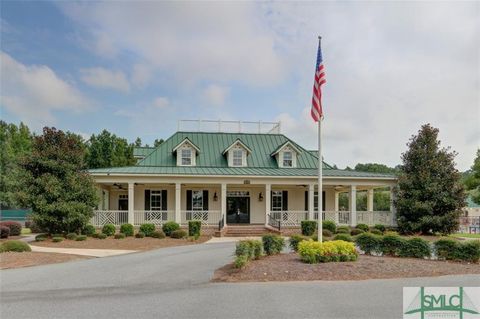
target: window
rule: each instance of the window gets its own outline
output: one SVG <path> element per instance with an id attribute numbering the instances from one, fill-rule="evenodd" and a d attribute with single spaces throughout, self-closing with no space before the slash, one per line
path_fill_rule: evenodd
<path id="1" fill-rule="evenodd" d="M 192 165 L 192 150 L 190 149 L 182 149 L 181 152 L 181 164 L 187 166 Z"/>
<path id="2" fill-rule="evenodd" d="M 192 210 L 203 210 L 203 191 L 199 190 L 195 191 L 192 191 Z"/>
<path id="3" fill-rule="evenodd" d="M 283 154 L 283 167 L 293 167 L 293 163 L 292 152 L 288 151 L 285 151 Z"/>
<path id="4" fill-rule="evenodd" d="M 282 198 L 282 191 L 272 191 L 272 208 L 271 206 L 272 211 L 281 211 L 283 210 L 282 203 L 283 203 Z"/>
<path id="5" fill-rule="evenodd" d="M 150 210 L 154 211 L 155 210 L 163 210 L 162 203 L 162 191 L 160 190 L 151 190 L 150 195 Z"/>
<path id="6" fill-rule="evenodd" d="M 243 151 L 241 150 L 233 150 L 232 157 L 232 166 L 243 166 Z"/>

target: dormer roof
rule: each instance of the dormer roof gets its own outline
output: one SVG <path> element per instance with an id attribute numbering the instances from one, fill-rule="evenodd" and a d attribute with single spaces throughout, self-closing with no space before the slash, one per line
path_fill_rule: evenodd
<path id="1" fill-rule="evenodd" d="M 298 155 L 302 153 L 302 152 L 295 144 L 288 140 L 287 140 L 276 149 L 275 150 L 275 151 L 271 153 L 271 156 L 275 156 L 276 155 L 280 152 L 285 148 L 288 146 L 289 147 L 293 149 Z"/>
<path id="2" fill-rule="evenodd" d="M 228 154 L 227 153 L 228 151 L 236 145 L 238 144 L 242 146 L 247 152 L 247 154 L 251 154 L 252 152 L 252 150 L 244 143 L 238 138 L 223 151 L 222 155 Z"/>
<path id="3" fill-rule="evenodd" d="M 196 150 L 197 154 L 198 153 L 200 152 L 200 148 L 195 145 L 188 137 L 185 137 L 182 141 L 175 146 L 174 147 L 172 150 L 172 151 L 174 154 L 177 150 L 179 148 L 186 143 L 187 143 Z"/>

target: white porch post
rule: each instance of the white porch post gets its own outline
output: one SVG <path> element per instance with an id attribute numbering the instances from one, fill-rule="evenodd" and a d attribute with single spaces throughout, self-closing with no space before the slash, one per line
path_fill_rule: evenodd
<path id="1" fill-rule="evenodd" d="M 350 190 L 349 203 L 350 217 L 351 215 L 350 222 L 351 226 L 356 226 L 357 222 L 357 218 L 356 201 L 356 185 L 351 185 Z"/>
<path id="2" fill-rule="evenodd" d="M 314 184 L 309 184 L 308 193 L 308 220 L 314 220 Z"/>
<path id="3" fill-rule="evenodd" d="M 227 226 L 227 203 L 226 199 L 227 193 L 227 185 L 224 183 L 222 183 L 221 186 L 221 214 L 224 219 L 224 226 Z"/>
<path id="4" fill-rule="evenodd" d="M 270 214 L 271 208 L 271 184 L 265 184 L 265 211 L 266 209 L 265 216 L 265 225 L 268 225 L 268 216 L 266 215 Z"/>
<path id="5" fill-rule="evenodd" d="M 337 224 L 338 226 L 339 220 L 339 192 L 335 191 L 334 194 L 334 212 L 335 224 Z"/>
<path id="6" fill-rule="evenodd" d="M 134 224 L 134 184 L 133 182 L 129 182 L 128 185 L 128 223 L 133 224 Z"/>
<path id="7" fill-rule="evenodd" d="M 390 210 L 392 217 L 392 224 L 393 226 L 397 226 L 397 215 L 396 208 L 394 204 L 395 197 L 395 193 L 393 192 L 394 186 L 390 186 Z"/>
<path id="8" fill-rule="evenodd" d="M 175 221 L 176 223 L 180 223 L 181 221 L 181 185 L 180 183 L 176 183 L 175 186 Z"/>
<path id="9" fill-rule="evenodd" d="M 373 212 L 374 208 L 373 206 L 374 200 L 374 190 L 372 189 L 368 189 L 367 194 L 367 211 L 372 212 Z"/>

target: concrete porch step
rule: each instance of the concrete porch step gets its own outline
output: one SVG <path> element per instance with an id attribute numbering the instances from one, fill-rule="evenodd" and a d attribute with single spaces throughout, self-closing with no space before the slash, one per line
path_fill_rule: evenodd
<path id="1" fill-rule="evenodd" d="M 233 237 L 246 237 L 250 236 L 259 237 L 267 234 L 276 233 L 280 233 L 275 229 L 268 227 L 263 226 L 265 225 L 241 225 L 243 226 L 235 225 L 231 226 L 226 226 L 220 235 L 220 236 Z"/>

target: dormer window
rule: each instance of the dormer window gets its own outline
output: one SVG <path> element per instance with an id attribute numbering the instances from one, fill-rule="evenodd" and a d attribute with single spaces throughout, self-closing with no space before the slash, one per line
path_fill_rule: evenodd
<path id="1" fill-rule="evenodd" d="M 239 149 L 236 149 L 232 150 L 232 166 L 243 166 L 243 150 Z"/>
<path id="2" fill-rule="evenodd" d="M 185 139 L 174 147 L 172 151 L 174 153 L 176 153 L 177 166 L 196 166 L 196 156 L 201 150 L 186 137 Z"/>
<path id="3" fill-rule="evenodd" d="M 297 157 L 301 154 L 302 150 L 297 147 L 296 145 L 289 141 L 287 141 L 280 146 L 270 155 L 275 157 L 280 168 L 297 168 Z"/>
<path id="4" fill-rule="evenodd" d="M 229 167 L 247 167 L 247 156 L 252 152 L 249 147 L 245 144 L 239 139 L 237 139 L 224 150 L 223 155 L 226 155 Z"/>
<path id="5" fill-rule="evenodd" d="M 181 150 L 181 164 L 185 166 L 191 166 L 192 164 L 192 150 L 188 148 L 186 148 Z"/>
<path id="6" fill-rule="evenodd" d="M 283 167 L 293 167 L 293 155 L 291 151 L 287 151 L 283 152 Z"/>

